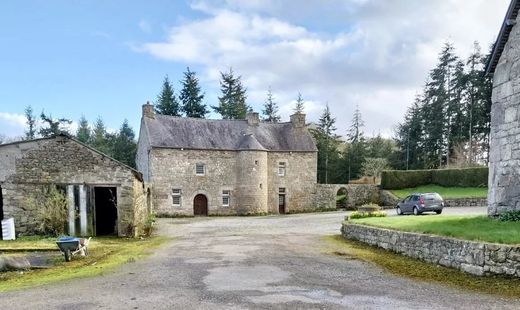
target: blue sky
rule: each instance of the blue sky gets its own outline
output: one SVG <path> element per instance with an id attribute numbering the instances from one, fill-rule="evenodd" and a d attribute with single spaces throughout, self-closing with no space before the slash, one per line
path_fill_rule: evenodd
<path id="1" fill-rule="evenodd" d="M 345 134 L 354 108 L 358 104 L 365 119 L 367 133 L 389 135 L 423 83 L 429 69 L 435 64 L 438 51 L 445 40 L 453 41 L 462 57 L 470 52 L 474 40 L 480 41 L 485 49 L 495 38 L 508 5 L 509 0 L 443 0 L 429 1 L 381 0 L 281 1 L 267 0 L 237 1 L 21 1 L 5 0 L 0 2 L 0 135 L 11 137 L 23 135 L 23 109 L 30 104 L 38 115 L 42 110 L 56 117 L 65 117 L 76 121 L 83 115 L 92 123 L 100 115 L 109 128 L 117 128 L 127 118 L 138 133 L 141 105 L 148 100 L 154 100 L 167 73 L 176 88 L 186 65 L 199 74 L 208 105 L 217 105 L 219 71 L 232 67 L 242 77 L 249 91 L 248 103 L 259 112 L 268 86 L 272 87 L 283 117 L 287 119 L 297 93 L 301 92 L 306 100 L 306 111 L 310 120 L 316 120 L 327 101 L 337 119 L 338 134 Z"/>

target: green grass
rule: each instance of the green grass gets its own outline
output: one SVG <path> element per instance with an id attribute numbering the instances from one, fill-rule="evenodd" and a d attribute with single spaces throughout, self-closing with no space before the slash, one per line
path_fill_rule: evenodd
<path id="1" fill-rule="evenodd" d="M 520 244 L 520 222 L 503 222 L 483 216 L 422 215 L 423 216 L 398 216 L 383 218 L 369 218 L 352 220 L 353 223 L 405 231 L 432 234 L 457 238 L 462 239 L 489 242 L 493 243 L 516 244 Z"/>
<path id="2" fill-rule="evenodd" d="M 26 288 L 64 281 L 76 278 L 90 277 L 108 273 L 114 271 L 116 267 L 128 262 L 132 262 L 151 254 L 151 249 L 155 248 L 167 241 L 166 238 L 158 237 L 154 237 L 146 239 L 125 239 L 112 237 L 113 238 L 94 238 L 90 241 L 89 250 L 89 256 L 83 257 L 74 257 L 71 262 L 66 263 L 62 257 L 56 262 L 56 266 L 49 269 L 44 269 L 27 271 L 22 273 L 18 272 L 10 272 L 0 273 L 0 292 Z M 0 249 L 10 247 L 10 249 L 17 248 L 24 249 L 27 243 L 29 243 L 31 238 L 25 238 L 11 243 L 3 240 L 0 244 Z M 51 249 L 56 249 L 55 239 L 44 239 L 39 240 L 42 250 L 47 250 L 49 243 L 55 246 Z"/>
<path id="3" fill-rule="evenodd" d="M 36 236 L 23 236 L 25 237 L 20 237 L 15 240 L 5 241 L 0 239 L 0 252 L 4 252 L 19 251 L 21 252 L 26 251 L 48 251 L 57 250 L 56 242 L 57 238 L 51 238 Z"/>
<path id="4" fill-rule="evenodd" d="M 326 237 L 326 251 L 332 254 L 350 259 L 356 259 L 372 263 L 395 275 L 421 281 L 426 282 L 444 285 L 458 289 L 470 290 L 481 293 L 492 294 L 515 298 L 520 298 L 520 279 L 503 276 L 494 276 L 480 277 L 465 273 L 461 271 L 425 262 L 361 243 L 344 239 L 341 235 Z"/>
<path id="5" fill-rule="evenodd" d="M 400 198 L 405 198 L 409 195 L 414 193 L 435 192 L 439 193 L 444 199 L 473 198 L 486 198 L 488 193 L 488 189 L 479 187 L 469 187 L 465 188 L 461 187 L 444 187 L 436 185 L 427 185 L 419 187 L 405 189 L 395 190 L 390 191 L 395 195 Z"/>

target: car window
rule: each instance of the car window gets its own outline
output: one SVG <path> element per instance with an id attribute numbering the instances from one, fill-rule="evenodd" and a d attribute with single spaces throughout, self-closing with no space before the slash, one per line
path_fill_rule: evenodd
<path id="1" fill-rule="evenodd" d="M 409 196 L 405 198 L 404 201 L 405 202 L 409 202 L 412 196 Z"/>
<path id="2" fill-rule="evenodd" d="M 442 200 L 441 196 L 440 195 L 436 193 L 431 193 L 433 194 L 428 194 L 424 195 L 425 200 L 431 200 L 429 201 L 436 200 Z"/>
<path id="3" fill-rule="evenodd" d="M 419 200 L 419 196 L 415 195 L 413 196 L 412 197 L 413 202 L 414 201 L 418 201 Z"/>

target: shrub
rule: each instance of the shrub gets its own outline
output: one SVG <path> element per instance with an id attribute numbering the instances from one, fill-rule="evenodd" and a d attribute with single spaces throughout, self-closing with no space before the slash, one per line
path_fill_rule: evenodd
<path id="1" fill-rule="evenodd" d="M 487 187 L 488 181 L 488 171 L 489 171 L 487 167 L 479 167 L 477 168 L 453 169 L 446 169 L 432 170 L 432 183 L 447 187 Z"/>
<path id="2" fill-rule="evenodd" d="M 389 190 L 394 189 L 415 188 L 423 185 L 434 184 L 446 187 L 486 187 L 488 182 L 488 167 L 479 167 L 477 168 L 453 169 L 421 170 L 412 170 L 404 171 L 400 170 L 384 171 L 382 172 L 381 188 Z"/>
<path id="3" fill-rule="evenodd" d="M 36 231 L 44 235 L 57 236 L 64 234 L 68 214 L 67 199 L 66 195 L 54 185 L 42 186 L 39 191 L 27 200 L 27 206 L 33 213 L 34 220 L 36 224 Z"/>
<path id="4" fill-rule="evenodd" d="M 520 221 L 520 210 L 511 210 L 513 211 L 508 211 L 501 214 L 500 213 L 499 219 L 500 221 L 505 222 L 516 222 Z"/>
<path id="5" fill-rule="evenodd" d="M 149 236 L 151 236 L 156 220 L 155 214 L 151 213 L 147 218 L 145 221 L 143 229 L 144 231 L 144 235 L 148 237 Z"/>
<path id="6" fill-rule="evenodd" d="M 351 213 L 351 215 L 346 219 L 357 219 L 373 217 L 385 217 L 387 216 L 386 212 L 382 211 L 367 212 L 355 211 Z"/>

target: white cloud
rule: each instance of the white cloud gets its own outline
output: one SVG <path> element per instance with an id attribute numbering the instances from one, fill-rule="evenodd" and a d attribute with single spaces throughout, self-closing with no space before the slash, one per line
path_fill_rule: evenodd
<path id="1" fill-rule="evenodd" d="M 24 132 L 26 124 L 26 120 L 23 114 L 10 113 L 4 112 L 0 112 L 0 133 L 8 137 L 13 137 L 20 136 L 24 135 Z"/>
<path id="2" fill-rule="evenodd" d="M 215 87 L 210 91 L 217 91 L 219 72 L 231 67 L 241 76 L 248 89 L 248 100 L 257 110 L 261 109 L 267 87 L 271 86 L 279 104 L 281 113 L 286 118 L 290 113 L 297 93 L 301 92 L 307 101 L 306 110 L 310 120 L 316 120 L 327 101 L 337 119 L 339 134 L 346 134 L 355 105 L 359 105 L 365 119 L 367 134 L 380 133 L 389 136 L 426 79 L 427 72 L 436 64 L 438 52 L 446 40 L 451 40 L 464 58 L 472 50 L 474 40 L 481 41 L 484 51 L 495 38 L 509 1 L 505 0 L 488 1 L 482 0 L 466 1 L 454 0 L 420 1 L 398 0 L 330 0 L 325 7 L 322 1 L 310 0 L 304 3 L 295 0 L 281 1 L 268 0 L 248 1 L 227 0 L 214 2 L 196 1 L 191 7 L 207 15 L 199 19 L 184 21 L 169 29 L 165 40 L 137 45 L 136 49 L 162 59 L 190 65 L 196 64 L 202 67 L 202 79 Z"/>
<path id="3" fill-rule="evenodd" d="M 138 24 L 138 26 L 141 30 L 142 31 L 146 33 L 150 33 L 152 32 L 152 28 L 151 24 L 147 21 L 143 19 L 141 19 Z"/>

